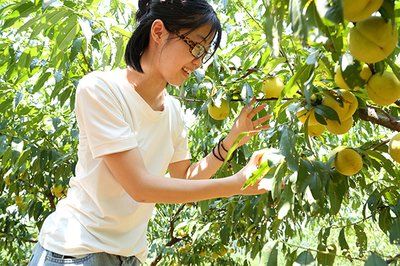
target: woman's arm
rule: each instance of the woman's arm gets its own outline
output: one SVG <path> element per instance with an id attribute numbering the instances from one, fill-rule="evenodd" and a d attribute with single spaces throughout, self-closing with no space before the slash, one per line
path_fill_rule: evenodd
<path id="1" fill-rule="evenodd" d="M 138 202 L 151 203 L 184 203 L 198 201 L 215 198 L 228 197 L 238 194 L 249 195 L 255 195 L 264 193 L 268 191 L 257 184 L 241 192 L 242 185 L 257 167 L 262 156 L 261 152 L 250 159 L 249 164 L 236 174 L 225 178 L 209 180 L 184 180 L 152 175 L 145 168 L 144 163 L 138 150 L 136 148 L 126 151 L 103 156 L 106 164 L 115 178 L 132 198 Z"/>
<path id="2" fill-rule="evenodd" d="M 252 106 L 256 103 L 255 97 L 248 105 L 244 107 L 239 115 L 234 122 L 231 130 L 222 143 L 226 150 L 229 150 L 241 133 L 246 132 L 251 132 L 249 135 L 242 138 L 238 146 L 241 146 L 248 142 L 252 136 L 256 135 L 259 131 L 264 130 L 269 128 L 269 125 L 263 125 L 272 117 L 269 115 L 264 116 L 255 120 L 252 119 L 265 108 L 266 104 L 255 107 Z M 170 164 L 168 168 L 170 173 L 171 177 L 183 179 L 193 179 L 197 180 L 202 179 L 208 179 L 216 173 L 216 172 L 221 166 L 223 162 L 217 159 L 212 152 L 198 162 L 191 164 L 189 160 L 186 160 Z M 227 154 L 221 146 L 220 151 L 221 155 L 225 160 Z M 219 155 L 216 146 L 215 151 L 218 157 Z"/>
<path id="3" fill-rule="evenodd" d="M 180 162 L 171 163 L 168 168 L 171 177 L 175 178 L 184 179 L 190 179 L 195 180 L 208 179 L 212 177 L 221 166 L 223 162 L 219 160 L 210 152 L 207 156 L 203 158 L 199 161 L 195 163 L 191 164 L 189 160 L 179 161 Z M 222 142 L 225 148 L 229 150 L 235 140 L 230 140 L 229 135 Z M 227 154 L 221 147 L 220 149 L 221 157 L 226 158 Z M 218 151 L 216 146 L 215 151 L 218 157 Z"/>

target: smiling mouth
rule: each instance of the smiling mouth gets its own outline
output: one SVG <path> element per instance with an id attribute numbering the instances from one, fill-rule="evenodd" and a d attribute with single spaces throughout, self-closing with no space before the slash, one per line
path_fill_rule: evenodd
<path id="1" fill-rule="evenodd" d="M 181 69 L 189 76 L 191 73 L 192 72 L 188 69 L 184 67 Z"/>

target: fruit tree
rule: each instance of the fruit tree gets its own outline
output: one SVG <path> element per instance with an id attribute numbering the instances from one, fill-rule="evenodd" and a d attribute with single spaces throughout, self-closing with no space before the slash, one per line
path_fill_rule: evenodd
<path id="1" fill-rule="evenodd" d="M 400 53 L 399 43 L 400 2 L 392 0 L 224 0 L 213 2 L 223 25 L 224 32 L 221 48 L 207 65 L 193 73 L 192 77 L 181 87 L 168 87 L 168 92 L 180 100 L 185 108 L 193 160 L 203 158 L 229 129 L 242 107 L 254 97 L 260 103 L 267 103 L 267 113 L 271 114 L 270 129 L 262 132 L 232 154 L 232 159 L 223 165 L 214 178 L 229 175 L 241 169 L 253 151 L 266 147 L 270 152 L 248 183 L 261 178 L 273 187 L 269 193 L 255 197 L 240 196 L 182 205 L 158 205 L 149 230 L 150 250 L 149 265 L 284 265 L 300 264 L 339 265 L 398 265 L 400 261 Z M 57 201 L 67 193 L 69 177 L 74 176 L 78 136 L 74 112 L 75 89 L 80 78 L 91 71 L 125 67 L 123 60 L 124 47 L 134 28 L 135 1 L 98 0 L 76 1 L 2 0 L 0 4 L 0 178 L 0 259 L 3 264 L 25 264 L 44 219 L 54 210 Z"/>

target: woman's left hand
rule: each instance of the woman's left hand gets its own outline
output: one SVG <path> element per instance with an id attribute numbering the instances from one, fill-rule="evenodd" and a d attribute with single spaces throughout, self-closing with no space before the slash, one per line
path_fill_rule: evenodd
<path id="1" fill-rule="evenodd" d="M 269 125 L 262 125 L 272 117 L 271 115 L 266 115 L 255 120 L 252 119 L 260 112 L 265 109 L 266 105 L 267 104 L 263 104 L 257 107 L 254 107 L 256 100 L 254 97 L 247 106 L 243 107 L 239 115 L 235 120 L 230 132 L 226 138 L 224 142 L 229 142 L 229 148 L 242 132 L 249 132 L 249 134 L 243 137 L 239 143 L 239 147 L 247 143 L 251 138 L 253 136 L 257 134 L 261 131 L 269 128 Z"/>

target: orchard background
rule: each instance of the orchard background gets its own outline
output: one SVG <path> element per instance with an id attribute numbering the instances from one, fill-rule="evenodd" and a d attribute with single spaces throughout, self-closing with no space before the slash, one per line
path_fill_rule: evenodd
<path id="1" fill-rule="evenodd" d="M 244 165 L 253 151 L 263 148 L 274 148 L 275 157 L 283 156 L 284 160 L 267 161 L 253 177 L 272 180 L 272 192 L 256 197 L 235 197 L 182 205 L 158 205 L 149 229 L 150 255 L 148 263 L 152 265 L 315 265 L 400 265 L 400 175 L 398 142 L 389 142 L 400 129 L 400 84 L 400 60 L 397 34 L 400 17 L 400 1 L 388 0 L 380 1 L 373 16 L 380 16 L 386 30 L 367 26 L 359 30 L 367 40 L 360 36 L 348 39 L 350 32 L 362 27 L 368 17 L 355 22 L 342 16 L 371 1 L 355 0 L 351 2 L 300 0 L 224 0 L 213 2 L 223 25 L 224 33 L 222 45 L 209 65 L 199 70 L 181 87 L 168 87 L 169 93 L 179 98 L 185 108 L 190 135 L 190 149 L 194 160 L 203 158 L 229 129 L 241 108 L 254 96 L 262 103 L 268 103 L 268 113 L 273 115 L 270 129 L 253 138 L 249 144 L 239 148 L 229 163 L 225 163 L 214 178 L 232 174 Z M 90 71 L 125 67 L 123 57 L 125 45 L 134 28 L 135 3 L 130 1 L 14 1 L 0 0 L 0 207 L 0 261 L 2 265 L 23 265 L 28 262 L 31 250 L 43 221 L 54 209 L 57 202 L 67 194 L 69 180 L 75 170 L 78 133 L 73 111 L 75 91 L 79 79 Z M 229 116 L 222 120 L 213 120 L 207 111 L 211 101 L 217 110 L 225 100 L 229 105 Z M 381 42 L 378 48 L 387 53 L 375 62 L 365 62 L 358 57 L 378 55 L 374 42 Z M 341 116 L 342 108 L 349 111 L 350 127 L 343 129 L 345 123 Z M 343 146 L 354 152 L 340 161 L 338 155 Z M 380 75 L 386 71 L 391 78 L 370 82 L 375 75 Z M 383 105 L 371 100 L 377 97 L 389 99 L 390 103 Z M 326 131 L 316 133 L 310 129 L 313 124 Z M 350 170 L 350 175 L 342 175 L 338 169 Z"/>

